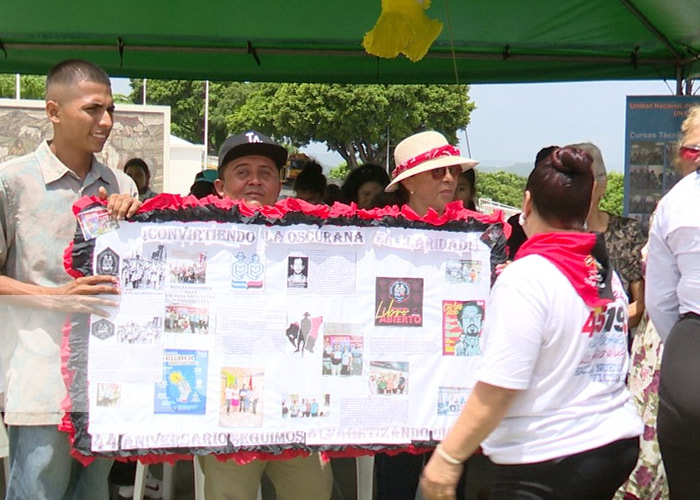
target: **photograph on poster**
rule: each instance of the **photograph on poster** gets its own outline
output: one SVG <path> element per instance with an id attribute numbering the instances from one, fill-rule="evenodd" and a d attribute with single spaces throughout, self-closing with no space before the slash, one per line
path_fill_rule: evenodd
<path id="1" fill-rule="evenodd" d="M 640 195 L 637 194 L 630 196 L 629 206 L 630 212 L 636 212 L 649 213 L 653 212 L 659 199 L 660 199 L 660 194 L 654 195 Z"/>
<path id="2" fill-rule="evenodd" d="M 155 384 L 154 412 L 169 414 L 192 414 L 203 415 L 206 411 L 206 399 L 208 356 L 208 351 L 173 349 L 165 349 L 163 356 L 163 380 Z"/>
<path id="3" fill-rule="evenodd" d="M 167 250 L 165 246 L 161 244 L 151 250 L 150 246 L 146 245 L 143 250 L 144 256 L 142 257 L 136 253 L 128 257 L 123 259 L 120 284 L 122 289 L 127 291 L 132 290 L 160 290 L 164 288 L 166 272 Z"/>
<path id="4" fill-rule="evenodd" d="M 99 407 L 115 407 L 119 406 L 121 395 L 121 384 L 100 382 L 97 385 L 96 405 Z"/>
<path id="5" fill-rule="evenodd" d="M 209 333 L 209 312 L 207 308 L 203 307 L 176 305 L 167 305 L 165 309 L 165 316 L 164 321 L 166 333 L 201 334 L 205 335 Z"/>
<path id="6" fill-rule="evenodd" d="M 219 425 L 223 427 L 261 427 L 263 418 L 263 402 L 264 368 L 232 367 L 224 367 L 221 372 L 221 382 L 219 412 Z"/>
<path id="7" fill-rule="evenodd" d="M 260 253 L 253 253 L 249 255 L 240 250 L 233 254 L 232 252 L 231 277 L 231 286 L 233 290 L 264 289 L 265 266 L 261 259 Z"/>
<path id="8" fill-rule="evenodd" d="M 170 283 L 185 284 L 202 284 L 206 283 L 207 253 L 193 251 L 191 254 L 183 250 L 179 252 L 171 252 L 172 256 L 168 260 Z"/>
<path id="9" fill-rule="evenodd" d="M 449 284 L 475 283 L 479 283 L 481 278 L 482 263 L 478 260 L 464 260 L 450 259 L 446 261 L 445 268 L 445 282 Z"/>
<path id="10" fill-rule="evenodd" d="M 111 216 L 105 207 L 100 207 L 82 212 L 78 216 L 78 222 L 85 240 L 89 241 L 101 235 L 106 234 L 119 228 L 119 222 Z"/>
<path id="11" fill-rule="evenodd" d="M 636 192 L 647 191 L 658 191 L 663 188 L 664 176 L 664 163 L 659 164 L 647 165 L 631 164 L 629 171 L 629 181 L 630 189 Z M 631 145 L 634 149 L 635 144 Z"/>
<path id="12" fill-rule="evenodd" d="M 404 327 L 421 327 L 423 323 L 423 278 L 404 278 L 376 277 L 375 326 Z"/>
<path id="13" fill-rule="evenodd" d="M 450 356 L 477 356 L 481 354 L 480 344 L 485 306 L 484 301 L 466 301 L 444 300 L 442 305 L 443 331 L 443 355 Z"/>
<path id="14" fill-rule="evenodd" d="M 163 318 L 158 316 L 154 316 L 150 318 L 136 318 L 132 317 L 124 322 L 116 324 L 116 339 L 118 343 L 125 344 L 154 344 L 162 341 Z"/>
<path id="15" fill-rule="evenodd" d="M 456 387 L 440 386 L 438 390 L 437 415 L 446 416 L 459 416 L 469 394 L 469 389 L 465 387 Z"/>
<path id="16" fill-rule="evenodd" d="M 408 380 L 409 362 L 387 361 L 370 361 L 369 374 L 370 394 L 383 395 L 391 395 L 408 396 Z"/>
<path id="17" fill-rule="evenodd" d="M 638 142 L 631 142 L 630 162 L 630 166 L 639 166 L 643 167 L 656 166 L 664 166 L 664 142 L 636 141 Z"/>
<path id="18" fill-rule="evenodd" d="M 363 361 L 364 339 L 362 332 L 362 325 L 346 323 L 324 323 L 324 346 L 322 362 L 322 375 L 343 377 L 352 376 L 360 376 L 363 372 Z"/>
<path id="19" fill-rule="evenodd" d="M 305 350 L 313 355 L 319 334 L 323 326 L 323 316 L 312 315 L 310 312 L 306 311 L 302 313 L 289 313 L 288 317 L 289 325 L 285 331 L 285 335 L 292 347 L 291 353 L 299 353 L 303 358 Z"/>
<path id="20" fill-rule="evenodd" d="M 308 257 L 296 256 L 288 256 L 287 285 L 288 288 L 308 288 L 309 261 Z"/>
<path id="21" fill-rule="evenodd" d="M 281 415 L 284 418 L 305 418 L 330 417 L 330 394 L 282 394 Z"/>

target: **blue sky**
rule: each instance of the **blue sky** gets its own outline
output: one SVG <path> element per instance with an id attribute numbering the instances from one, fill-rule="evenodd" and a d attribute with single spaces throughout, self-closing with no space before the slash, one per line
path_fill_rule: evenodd
<path id="1" fill-rule="evenodd" d="M 673 95 L 676 82 L 652 81 L 610 82 L 489 85 L 472 85 L 470 91 L 470 98 L 478 108 L 471 114 L 471 122 L 467 130 L 472 157 L 480 161 L 485 166 L 501 167 L 520 162 L 533 162 L 536 154 L 542 147 L 550 145 L 563 145 L 582 142 L 592 142 L 599 146 L 609 171 L 622 171 L 624 167 L 626 95 Z M 460 145 L 464 153 L 468 152 L 463 139 Z"/>
<path id="2" fill-rule="evenodd" d="M 517 163 L 532 162 L 539 148 L 553 144 L 560 145 L 590 141 L 600 146 L 609 171 L 622 171 L 624 167 L 625 127 L 625 101 L 627 95 L 673 95 L 676 83 L 660 81 L 647 81 L 526 84 L 511 84 L 471 85 L 470 98 L 477 106 L 467 130 L 471 156 L 481 162 L 483 166 L 502 167 Z M 325 145 L 317 144 L 304 149 L 311 155 L 315 156 L 325 167 L 332 167 L 343 161 L 339 155 L 326 152 Z M 114 92 L 129 93 L 128 80 L 114 79 Z M 460 132 L 460 147 L 464 155 L 468 153 L 464 132 Z"/>

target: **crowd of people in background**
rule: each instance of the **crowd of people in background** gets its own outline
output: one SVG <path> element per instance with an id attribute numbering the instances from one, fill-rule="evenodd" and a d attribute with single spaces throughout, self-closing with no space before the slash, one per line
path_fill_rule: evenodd
<path id="1" fill-rule="evenodd" d="M 476 383 L 453 427 L 433 452 L 422 455 L 376 453 L 376 486 L 378 499 L 413 499 L 419 486 L 426 500 L 464 498 L 465 464 L 480 446 L 495 464 L 490 498 L 653 499 L 692 499 L 700 489 L 700 398 L 694 384 L 700 375 L 700 196 L 700 106 L 691 107 L 681 129 L 676 162 L 679 181 L 657 205 L 648 239 L 638 222 L 600 209 L 608 178 L 602 152 L 592 143 L 545 147 L 538 153 L 524 191 L 522 212 L 509 220 L 512 234 L 491 240 L 491 268 L 495 276 L 484 326 L 481 363 Z M 71 295 L 76 297 L 119 293 L 114 275 L 71 278 L 63 272 L 63 249 L 73 237 L 75 222 L 71 209 L 79 193 L 102 197 L 114 218 L 131 217 L 155 192 L 150 188 L 151 172 L 144 159 L 132 158 L 119 173 L 95 160 L 112 128 L 113 105 L 109 77 L 91 62 L 72 60 L 56 65 L 47 78 L 46 108 L 55 136 L 35 151 L 0 165 L 0 225 L 0 293 L 6 295 Z M 422 217 L 434 213 L 442 217 L 449 207 L 476 211 L 477 161 L 464 156 L 438 131 L 422 131 L 406 138 L 395 147 L 393 171 L 368 163 L 353 170 L 341 186 L 328 182 L 319 163 L 309 159 L 294 180 L 295 197 L 313 204 L 353 203 L 359 210 L 396 204 Z M 7 499 L 48 498 L 108 499 L 107 479 L 112 462 L 101 458 L 86 466 L 71 458 L 68 437 L 57 430 L 62 416 L 61 393 L 37 402 L 30 391 L 17 392 L 14 385 L 30 383 L 37 370 L 61 370 L 58 349 L 54 358 L 13 367 L 7 390 L 13 395 L 5 414 L 12 450 Z M 199 198 L 211 196 L 243 200 L 253 206 L 274 205 L 281 191 L 280 172 L 288 156 L 285 148 L 257 131 L 230 136 L 221 148 L 218 170 L 197 173 L 189 193 Z M 331 498 L 332 474 L 317 452 L 306 456 L 267 463 L 220 462 L 208 454 L 203 460 L 208 500 L 222 500 L 235 490 L 246 500 L 255 498 L 262 473 L 268 473 L 282 499 Z M 361 346 L 325 343 L 322 373 L 340 376 L 363 375 Z M 85 306 L 77 300 L 43 311 L 37 335 L 60 346 L 62 317 Z M 224 392 L 226 412 L 257 412 L 258 394 L 253 388 L 230 385 Z M 282 418 L 308 418 L 327 415 L 327 405 L 307 396 L 282 402 Z M 405 374 L 367 374 L 371 394 L 404 394 L 408 389 Z M 119 326 L 116 337 L 123 342 L 153 342 L 162 328 L 155 324 Z M 170 269 L 172 283 L 202 283 L 205 265 L 185 264 Z M 169 330 L 206 330 L 197 316 L 172 313 L 167 319 Z M 143 279 L 138 258 L 127 280 L 134 289 L 163 282 L 162 274 Z M 658 172 L 637 170 L 631 179 L 635 185 L 659 187 L 664 181 Z M 39 227 L 52 229 L 31 249 L 22 244 Z M 638 164 L 655 163 L 660 159 L 637 152 Z M 51 174 L 58 186 L 49 188 L 45 179 Z M 4 372 L 0 369 L 0 392 L 5 391 Z M 133 482 L 133 466 L 127 468 L 127 482 Z M 606 358 L 604 374 L 596 362 Z M 50 460 L 37 455 L 45 449 Z"/>

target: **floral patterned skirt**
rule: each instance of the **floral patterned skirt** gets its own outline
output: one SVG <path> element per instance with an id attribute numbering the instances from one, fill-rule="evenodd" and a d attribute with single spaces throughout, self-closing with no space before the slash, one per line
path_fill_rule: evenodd
<path id="1" fill-rule="evenodd" d="M 644 432 L 640 442 L 640 455 L 636 466 L 629 478 L 620 488 L 615 496 L 615 500 L 668 500 L 669 493 L 657 438 L 656 423 L 659 399 L 658 394 L 660 374 L 660 366 L 663 348 L 660 337 L 646 313 L 638 328 L 632 344 L 628 386 L 644 423 Z"/>

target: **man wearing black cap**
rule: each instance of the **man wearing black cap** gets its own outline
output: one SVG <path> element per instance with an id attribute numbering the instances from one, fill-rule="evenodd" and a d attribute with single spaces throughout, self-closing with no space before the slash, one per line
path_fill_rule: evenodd
<path id="1" fill-rule="evenodd" d="M 278 500 L 330 500 L 333 480 L 329 461 L 325 464 L 318 453 L 313 453 L 306 457 L 267 461 L 254 460 L 244 465 L 238 465 L 235 461 L 219 462 L 214 455 L 206 455 L 203 460 L 203 468 L 205 475 L 205 495 L 208 500 L 255 500 L 263 471 L 274 484 Z M 242 200 L 255 207 L 275 204 L 281 188 L 279 173 L 287 158 L 287 150 L 257 131 L 250 131 L 227 138 L 220 151 L 218 177 L 215 181 L 215 188 L 221 197 Z"/>
<path id="2" fill-rule="evenodd" d="M 235 199 L 243 199 L 247 204 L 256 206 L 273 205 L 276 201 L 281 189 L 281 183 L 279 177 L 279 170 L 283 168 L 287 158 L 287 150 L 282 146 L 277 144 L 268 137 L 256 131 L 250 131 L 227 138 L 220 151 L 219 158 L 218 178 L 215 182 L 215 188 L 220 196 Z"/>

